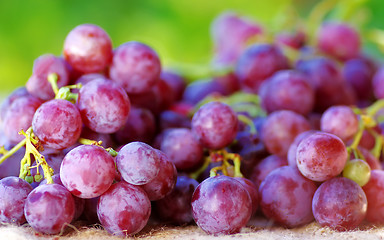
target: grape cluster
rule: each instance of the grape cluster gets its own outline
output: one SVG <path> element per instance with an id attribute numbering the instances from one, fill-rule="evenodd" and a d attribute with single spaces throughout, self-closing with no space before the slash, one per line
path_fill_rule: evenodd
<path id="1" fill-rule="evenodd" d="M 215 49 L 212 65 L 215 70 L 209 78 L 189 80 L 186 74 L 164 68 L 157 53 L 152 47 L 138 41 L 129 41 L 114 48 L 110 38 L 102 27 L 91 24 L 79 25 L 69 32 L 64 42 L 63 55 L 44 54 L 35 60 L 31 76 L 23 87 L 17 89 L 4 100 L 0 110 L 1 127 L 0 142 L 0 222 L 20 225 L 26 222 L 36 231 L 45 234 L 58 234 L 75 221 L 82 220 L 88 224 L 99 223 L 111 234 L 123 236 L 138 234 L 153 218 L 162 223 L 179 225 L 195 223 L 205 232 L 213 235 L 238 233 L 254 217 L 263 216 L 284 227 L 295 228 L 316 221 L 319 225 L 342 231 L 355 229 L 365 220 L 375 224 L 384 224 L 384 175 L 382 162 L 384 145 L 383 108 L 384 68 L 362 51 L 360 34 L 345 22 L 329 22 L 319 25 L 315 35 L 300 28 L 290 32 L 270 33 L 260 24 L 232 12 L 224 12 L 213 21 L 211 32 Z"/>

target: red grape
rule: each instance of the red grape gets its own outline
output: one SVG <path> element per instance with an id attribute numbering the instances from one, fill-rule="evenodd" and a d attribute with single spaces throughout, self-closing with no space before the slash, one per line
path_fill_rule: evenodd
<path id="1" fill-rule="evenodd" d="M 368 203 L 366 218 L 369 222 L 376 224 L 380 224 L 384 223 L 384 183 L 384 171 L 380 170 L 372 170 L 370 179 L 367 184 L 362 187 L 366 195 Z"/>

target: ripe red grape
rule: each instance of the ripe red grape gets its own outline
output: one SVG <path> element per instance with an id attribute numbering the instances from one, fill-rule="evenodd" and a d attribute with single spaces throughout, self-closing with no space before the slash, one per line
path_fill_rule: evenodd
<path id="1" fill-rule="evenodd" d="M 341 177 L 337 177 L 329 180 L 320 185 L 320 186 L 316 191 L 313 198 L 312 207 L 313 213 L 316 220 L 321 226 L 326 226 L 339 231 L 346 231 L 355 229 L 365 218 L 367 210 L 367 198 L 361 187 L 353 181 L 349 179 Z"/>
<path id="2" fill-rule="evenodd" d="M 287 160 L 285 157 L 281 157 L 276 155 L 269 155 L 269 156 L 263 159 L 259 162 L 257 164 L 253 169 L 250 178 L 255 185 L 256 185 L 258 189 L 261 183 L 264 180 L 268 174 L 274 170 L 283 166 L 287 166 L 288 164 Z"/>
<path id="3" fill-rule="evenodd" d="M 163 198 L 159 200 L 154 202 L 154 210 L 159 218 L 164 221 L 179 225 L 185 224 L 189 223 L 193 221 L 191 201 L 193 193 L 199 183 L 194 179 L 190 178 L 186 176 L 181 175 L 177 177 L 177 181 L 175 186 L 169 194 Z"/>
<path id="4" fill-rule="evenodd" d="M 129 93 L 141 93 L 149 91 L 158 80 L 161 70 L 161 65 L 160 60 L 156 52 L 151 47 L 139 42 L 128 42 L 119 46 L 114 52 L 109 74 L 112 80 L 118 83 Z"/>
<path id="5" fill-rule="evenodd" d="M 169 129 L 165 132 L 160 148 L 169 158 L 170 161 L 174 163 L 177 169 L 181 171 L 188 171 L 195 170 L 203 164 L 203 147 L 195 137 L 190 129 L 184 128 L 176 128 L 172 129 Z"/>
<path id="6" fill-rule="evenodd" d="M 143 185 L 150 182 L 155 179 L 159 172 L 161 168 L 160 166 L 161 162 L 158 154 L 155 149 L 148 145 L 142 142 L 132 142 L 123 146 L 116 157 L 116 166 L 122 177 L 125 181 L 134 185 Z"/>
<path id="7" fill-rule="evenodd" d="M 93 145 L 80 145 L 67 153 L 62 162 L 60 169 L 60 177 L 63 184 L 73 195 L 82 198 L 92 198 L 97 197 L 104 193 L 112 184 L 115 176 L 115 164 L 111 155 L 101 147 Z"/>
<path id="8" fill-rule="evenodd" d="M 209 102 L 211 103 L 204 104 L 194 115 L 192 119 L 192 130 L 194 134 L 198 137 L 203 146 L 212 149 L 219 149 L 225 147 L 233 141 L 237 134 L 238 120 L 236 115 L 232 108 L 226 104 L 219 102 Z"/>
<path id="9" fill-rule="evenodd" d="M 375 70 L 372 68 L 367 60 L 360 58 L 354 58 L 345 62 L 342 73 L 344 80 L 350 84 L 358 98 L 362 100 L 371 100 L 373 95 L 372 80 Z"/>
<path id="10" fill-rule="evenodd" d="M 51 83 L 48 80 L 48 76 L 53 73 L 57 75 L 57 84 L 59 88 L 68 85 L 69 81 L 69 73 L 67 69 L 65 61 L 61 58 L 55 56 L 51 54 L 45 54 L 36 59 L 33 66 L 32 75 L 28 80 L 26 84 L 27 91 L 33 95 L 43 100 L 48 100 L 54 98 L 55 96 Z"/>
<path id="11" fill-rule="evenodd" d="M 82 87 L 79 92 L 79 97 L 77 103 L 79 109 L 84 123 L 87 127 L 96 132 L 103 133 L 111 133 L 115 132 L 123 126 L 127 120 L 130 109 L 130 102 L 127 94 L 119 85 L 111 81 L 103 79 L 95 79 Z"/>
<path id="12" fill-rule="evenodd" d="M 298 168 L 303 175 L 308 178 L 315 181 L 319 181 L 319 182 L 328 180 L 340 174 L 344 168 L 348 157 L 348 155 L 346 147 L 340 138 L 332 134 L 322 132 L 318 132 L 310 135 L 301 141 L 297 148 L 296 157 Z"/>
<path id="13" fill-rule="evenodd" d="M 66 61 L 76 70 L 81 72 L 86 73 L 98 72 L 103 70 L 110 64 L 112 57 L 112 43 L 110 38 L 106 32 L 100 27 L 96 25 L 90 24 L 83 24 L 79 25 L 70 31 L 66 37 L 64 44 L 64 48 L 63 53 Z"/>
<path id="14" fill-rule="evenodd" d="M 317 187 L 311 180 L 307 179 L 301 175 L 297 168 L 290 166 L 283 166 L 275 170 L 268 174 L 261 184 L 259 189 L 260 199 L 260 206 L 262 211 L 268 218 L 273 220 L 279 224 L 290 228 L 297 227 L 309 223 L 313 220 L 312 207 L 312 199 Z"/>
<path id="15" fill-rule="evenodd" d="M 24 207 L 25 201 L 28 195 L 33 189 L 29 183 L 24 180 L 14 176 L 11 176 L 0 179 L 0 223 L 7 223 L 20 225 L 26 222 L 26 219 L 24 213 Z"/>
<path id="16" fill-rule="evenodd" d="M 342 61 L 348 60 L 358 56 L 360 52 L 360 48 L 361 42 L 359 33 L 354 29 L 350 26 L 345 23 L 327 22 L 322 25 L 318 31 L 317 36 L 318 48 L 325 53 L 330 55 Z"/>
<path id="17" fill-rule="evenodd" d="M 363 189 L 366 195 L 368 203 L 366 218 L 369 222 L 376 224 L 380 224 L 384 223 L 384 183 L 384 171 L 380 170 L 372 170 L 370 179 L 366 185 L 364 185 Z"/>
<path id="18" fill-rule="evenodd" d="M 30 192 L 25 202 L 25 207 L 24 211 L 27 221 L 32 228 L 37 231 L 46 234 L 58 234 L 72 221 L 75 211 L 75 204 L 72 196 L 66 188 L 58 184 L 45 184 L 35 188 L 35 189 Z"/>
<path id="19" fill-rule="evenodd" d="M 151 205 L 146 193 L 141 188 L 125 182 L 119 182 L 111 186 L 104 194 L 100 196 L 97 207 L 97 214 L 101 224 L 110 233 L 119 236 L 125 236 L 132 235 L 140 231 L 147 224 L 151 211 Z"/>
<path id="20" fill-rule="evenodd" d="M 303 132 L 310 130 L 310 126 L 308 121 L 301 115 L 291 111 L 287 110 L 280 110 L 272 113 L 268 116 L 262 127 L 261 132 L 261 139 L 270 153 L 275 154 L 281 156 L 286 156 L 289 148 L 291 144 L 294 140 L 297 135 Z"/>
<path id="21" fill-rule="evenodd" d="M 210 177 L 203 181 L 196 189 L 192 197 L 192 203 L 193 217 L 198 226 L 204 231 L 209 234 L 217 235 L 220 234 L 229 234 L 238 233 L 247 223 L 251 217 L 252 209 L 252 202 L 249 193 L 242 185 L 242 184 L 233 178 L 222 175 L 220 176 Z"/>
<path id="22" fill-rule="evenodd" d="M 321 118 L 321 130 L 325 132 L 331 133 L 341 138 L 345 142 L 352 139 L 357 132 L 359 128 L 359 120 L 357 116 L 350 107 L 346 106 L 332 106 L 326 110 L 323 114 Z"/>
<path id="23" fill-rule="evenodd" d="M 43 145 L 49 148 L 58 149 L 58 150 L 66 148 L 76 143 L 81 134 L 82 124 L 80 113 L 75 105 L 66 100 L 58 99 L 53 99 L 42 104 L 35 112 L 32 122 L 32 128 L 35 135 L 42 141 Z"/>

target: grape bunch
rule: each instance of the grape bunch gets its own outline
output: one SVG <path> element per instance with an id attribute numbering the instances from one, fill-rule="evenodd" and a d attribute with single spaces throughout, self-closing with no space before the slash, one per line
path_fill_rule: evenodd
<path id="1" fill-rule="evenodd" d="M 296 28 L 290 31 L 268 32 L 267 28 L 249 18 L 232 12 L 224 12 L 213 21 L 211 30 L 214 52 L 209 78 L 192 79 L 186 72 L 167 69 L 163 66 L 156 50 L 142 42 L 130 41 L 115 47 L 106 31 L 97 25 L 83 24 L 72 29 L 64 39 L 63 55 L 44 54 L 35 60 L 31 76 L 23 87 L 16 89 L 3 101 L 0 111 L 1 126 L 0 143 L 0 222 L 19 225 L 27 223 L 37 232 L 52 235 L 62 233 L 71 223 L 100 224 L 112 235 L 127 236 L 137 234 L 153 222 L 176 225 L 195 224 L 208 234 L 217 235 L 238 233 L 255 217 L 264 217 L 283 227 L 294 228 L 316 221 L 320 225 L 340 231 L 357 229 L 365 220 L 373 224 L 384 224 L 383 172 L 384 144 L 384 67 L 363 52 L 361 34 L 346 22 L 331 21 L 319 23 L 316 29 Z"/>

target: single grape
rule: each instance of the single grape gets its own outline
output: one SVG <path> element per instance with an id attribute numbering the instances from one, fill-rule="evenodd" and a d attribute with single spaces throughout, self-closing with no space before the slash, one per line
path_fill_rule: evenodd
<path id="1" fill-rule="evenodd" d="M 177 171 L 175 165 L 169 160 L 167 155 L 158 149 L 157 152 L 160 162 L 160 171 L 154 179 L 148 183 L 141 186 L 147 194 L 150 201 L 155 201 L 163 198 L 172 191 L 176 183 L 177 177 Z"/>
<path id="2" fill-rule="evenodd" d="M 354 29 L 350 26 L 345 23 L 327 22 L 322 25 L 319 29 L 317 33 L 317 44 L 319 49 L 325 53 L 330 55 L 342 61 L 348 60 L 355 57 L 359 55 L 361 42 L 359 33 Z"/>
<path id="3" fill-rule="evenodd" d="M 11 176 L 0 179 L 0 223 L 7 223 L 20 225 L 26 222 L 26 219 L 24 213 L 24 206 L 27 196 L 31 192 L 33 188 L 29 183 L 24 180 L 14 176 Z"/>
<path id="4" fill-rule="evenodd" d="M 210 28 L 211 37 L 213 41 L 215 50 L 214 56 L 213 63 L 216 67 L 227 67 L 235 64 L 240 55 L 248 45 L 249 41 L 256 37 L 263 35 L 263 30 L 262 26 L 248 18 L 235 13 L 234 12 L 226 11 L 216 17 L 213 21 Z"/>
<path id="5" fill-rule="evenodd" d="M 288 164 L 287 160 L 285 157 L 281 157 L 276 155 L 269 155 L 269 156 L 263 159 L 255 165 L 250 176 L 250 180 L 259 188 L 261 182 L 265 179 L 268 174 L 274 170 L 283 166 L 287 166 Z"/>
<path id="6" fill-rule="evenodd" d="M 165 129 L 174 128 L 191 128 L 191 119 L 186 115 L 177 112 L 172 110 L 166 110 L 162 112 L 159 114 L 158 119 L 159 131 L 164 131 Z"/>
<path id="7" fill-rule="evenodd" d="M 119 144 L 124 145 L 130 142 L 137 141 L 144 142 L 148 144 L 151 143 L 154 138 L 156 130 L 156 123 L 155 118 L 151 111 L 143 108 L 132 107 L 129 114 L 128 118 L 123 127 L 121 127 L 118 131 L 113 134 L 114 138 Z"/>
<path id="8" fill-rule="evenodd" d="M 237 134 L 238 120 L 236 115 L 232 108 L 226 104 L 219 102 L 209 102 L 211 103 L 204 104 L 194 115 L 192 119 L 192 131 L 198 138 L 204 147 L 212 149 L 219 149 L 225 147 L 233 141 Z"/>
<path id="9" fill-rule="evenodd" d="M 260 206 L 262 211 L 268 218 L 273 220 L 279 224 L 291 228 L 298 227 L 309 223 L 313 220 L 312 207 L 312 199 L 317 187 L 311 180 L 307 179 L 301 175 L 297 168 L 290 166 L 284 166 L 279 168 L 278 168 L 268 174 L 261 184 L 259 189 L 260 199 Z"/>
<path id="10" fill-rule="evenodd" d="M 316 191 L 313 198 L 312 207 L 313 213 L 316 220 L 321 226 L 326 226 L 339 231 L 345 231 L 352 230 L 359 226 L 364 219 L 367 211 L 367 198 L 361 187 L 353 181 L 349 179 L 341 177 L 337 177 L 329 180 L 320 185 L 320 186 Z"/>
<path id="11" fill-rule="evenodd" d="M 371 169 L 369 165 L 366 161 L 359 159 L 353 159 L 349 161 L 348 161 L 345 166 L 343 172 L 343 177 L 350 179 L 356 182 L 359 186 L 363 186 L 369 181 L 371 174 Z"/>
<path id="12" fill-rule="evenodd" d="M 352 139 L 358 131 L 359 127 L 359 120 L 357 116 L 350 107 L 346 106 L 332 106 L 326 110 L 323 114 L 321 118 L 321 130 L 325 132 L 331 133 L 341 138 L 345 142 Z"/>
<path id="13" fill-rule="evenodd" d="M 282 70 L 277 72 L 268 80 L 264 81 L 260 89 L 259 94 L 261 98 L 262 105 L 267 112 L 272 112 L 278 110 L 290 110 L 303 115 L 306 115 L 311 112 L 314 106 L 315 98 L 315 92 L 309 81 L 305 75 L 295 70 Z"/>
<path id="14" fill-rule="evenodd" d="M 158 80 L 161 70 L 161 65 L 160 60 L 156 52 L 150 47 L 142 43 L 132 41 L 120 45 L 114 52 L 111 66 L 110 67 L 109 74 L 111 79 L 122 86 L 128 93 L 141 93 L 149 91 Z"/>
<path id="15" fill-rule="evenodd" d="M 125 182 L 119 182 L 111 186 L 104 194 L 100 196 L 97 207 L 97 214 L 101 224 L 110 233 L 119 236 L 125 236 L 132 235 L 142 230 L 147 223 L 151 212 L 151 204 L 145 191 L 138 187 Z"/>
<path id="16" fill-rule="evenodd" d="M 169 158 L 170 161 L 175 164 L 176 168 L 180 171 L 191 171 L 195 170 L 202 165 L 204 160 L 203 155 L 203 147 L 195 137 L 190 129 L 184 128 L 176 128 L 172 129 L 168 129 L 164 135 L 160 148 Z"/>
<path id="17" fill-rule="evenodd" d="M 254 215 L 257 211 L 259 207 L 259 203 L 260 199 L 259 200 L 258 186 L 257 186 L 250 180 L 246 178 L 242 177 L 235 177 L 235 179 L 241 183 L 243 187 L 247 190 L 251 198 L 252 206 L 252 215 Z"/>
<path id="18" fill-rule="evenodd" d="M 5 127 L 4 130 L 4 134 L 11 142 L 16 144 L 25 138 L 23 135 L 19 134 L 19 131 L 23 130 L 26 131 L 32 124 L 32 120 L 35 113 L 37 109 L 43 102 L 38 98 L 31 95 L 27 95 L 29 96 L 20 97 L 12 102 L 7 109 L 5 116 L 4 114 L 3 123 Z"/>
<path id="19" fill-rule="evenodd" d="M 372 80 L 372 84 L 374 93 L 374 96 L 378 99 L 383 99 L 384 97 L 384 67 L 381 67 L 374 75 Z"/>
<path id="20" fill-rule="evenodd" d="M 110 64 L 112 57 L 112 43 L 110 38 L 106 32 L 100 27 L 96 25 L 90 24 L 81 24 L 76 27 L 69 32 L 65 39 L 63 52 L 65 60 L 76 70 L 81 72 L 86 73 L 98 72 L 103 70 Z"/>
<path id="21" fill-rule="evenodd" d="M 59 88 L 68 85 L 69 81 L 69 73 L 67 69 L 65 61 L 61 58 L 55 56 L 51 54 L 45 54 L 36 59 L 33 66 L 32 75 L 28 80 L 26 84 L 26 88 L 28 92 L 37 97 L 43 100 L 48 100 L 54 98 L 55 96 L 51 83 L 48 80 L 48 76 L 53 73 L 57 75 L 57 84 Z"/>
<path id="22" fill-rule="evenodd" d="M 80 113 L 75 105 L 66 100 L 58 99 L 53 99 L 42 104 L 36 111 L 33 117 L 32 124 L 32 128 L 35 135 L 40 139 L 44 146 L 51 148 L 60 150 L 68 147 L 76 143 L 81 134 L 82 124 Z"/>
<path id="23" fill-rule="evenodd" d="M 310 130 L 308 131 L 303 132 L 296 136 L 294 140 L 290 146 L 288 151 L 287 156 L 288 165 L 293 166 L 297 166 L 297 162 L 296 157 L 297 148 L 301 141 L 308 136 L 318 131 L 314 130 Z"/>
<path id="24" fill-rule="evenodd" d="M 171 192 L 163 198 L 159 200 L 154 202 L 154 211 L 156 212 L 156 216 L 163 221 L 168 222 L 179 225 L 187 224 L 193 221 L 192 208 L 191 203 L 192 195 L 199 183 L 194 179 L 190 178 L 186 176 L 181 175 L 177 177 L 177 181 L 175 186 Z"/>
<path id="25" fill-rule="evenodd" d="M 237 62 L 235 69 L 235 73 L 237 77 L 242 85 L 248 88 L 253 92 L 257 93 L 262 82 L 273 75 L 273 74 L 279 70 L 286 69 L 288 68 L 288 62 L 286 58 L 277 46 L 269 44 L 255 44 L 250 46 L 242 53 Z"/>
<path id="26" fill-rule="evenodd" d="M 130 102 L 128 96 L 122 87 L 111 81 L 104 79 L 96 79 L 86 84 L 80 89 L 77 104 L 84 123 L 87 127 L 96 132 L 103 133 L 113 133 L 120 129 L 126 123 L 130 109 Z"/>
<path id="27" fill-rule="evenodd" d="M 67 153 L 62 162 L 60 169 L 60 177 L 63 184 L 73 195 L 82 198 L 92 198 L 97 197 L 104 193 L 112 184 L 115 176 L 115 164 L 111 155 L 101 147 L 93 145 L 80 145 Z"/>
<path id="28" fill-rule="evenodd" d="M 242 184 L 233 178 L 222 175 L 208 178 L 198 185 L 192 197 L 192 205 L 193 217 L 198 226 L 204 231 L 209 234 L 217 235 L 220 234 L 231 234 L 240 232 L 241 228 L 245 227 L 251 216 L 252 210 L 252 202 L 249 193 L 242 185 Z"/>
<path id="29" fill-rule="evenodd" d="M 344 168 L 347 161 L 348 155 L 346 147 L 340 138 L 332 134 L 321 132 L 317 132 L 308 136 L 301 141 L 297 148 L 296 157 L 298 169 L 306 177 L 314 181 L 319 181 L 319 182 L 328 180 L 340 174 Z"/>
<path id="30" fill-rule="evenodd" d="M 261 131 L 261 139 L 270 153 L 286 157 L 289 148 L 291 144 L 294 140 L 297 135 L 303 132 L 310 130 L 310 126 L 308 121 L 301 115 L 289 110 L 280 110 L 272 113 L 268 116 L 263 125 Z"/>
<path id="31" fill-rule="evenodd" d="M 207 97 L 216 95 L 223 96 L 228 95 L 226 90 L 223 85 L 213 79 L 204 79 L 200 80 L 197 80 L 187 85 L 183 94 L 182 101 L 188 103 L 195 105 Z"/>
<path id="32" fill-rule="evenodd" d="M 366 218 L 369 222 L 376 224 L 380 224 L 384 223 L 384 171 L 380 170 L 372 170 L 370 178 L 367 184 L 364 185 L 363 189 L 366 195 L 368 203 Z"/>
<path id="33" fill-rule="evenodd" d="M 3 120 L 7 111 L 7 110 L 12 103 L 19 98 L 22 97 L 31 95 L 27 90 L 25 87 L 20 87 L 16 89 L 4 99 L 3 100 L 0 107 L 0 119 Z"/>
<path id="34" fill-rule="evenodd" d="M 58 184 L 45 184 L 35 188 L 35 189 L 30 192 L 25 202 L 24 212 L 27 221 L 32 228 L 37 231 L 46 234 L 58 234 L 72 221 L 75 211 L 75 204 L 72 196 L 66 188 Z"/>
<path id="35" fill-rule="evenodd" d="M 185 79 L 180 75 L 176 73 L 171 71 L 163 70 L 160 74 L 160 79 L 165 82 L 166 82 L 169 87 L 170 85 L 171 92 L 169 93 L 172 97 L 173 101 L 176 101 L 181 100 L 182 96 L 186 86 L 186 79 Z"/>
<path id="36" fill-rule="evenodd" d="M 10 176 L 19 176 L 20 170 L 20 160 L 24 157 L 25 153 L 25 147 L 22 147 L 18 150 L 8 158 L 1 164 L 0 165 L 0 179 Z M 6 144 L 2 146 L 4 146 L 6 150 L 10 150 L 15 145 L 11 144 Z"/>
<path id="37" fill-rule="evenodd" d="M 160 166 L 161 163 L 158 154 L 155 149 L 148 145 L 142 142 L 132 142 L 123 146 L 120 150 L 118 154 L 115 159 L 117 168 L 120 173 L 122 177 L 125 181 L 134 185 L 143 185 L 150 182 L 155 179 L 159 172 L 161 167 Z"/>

